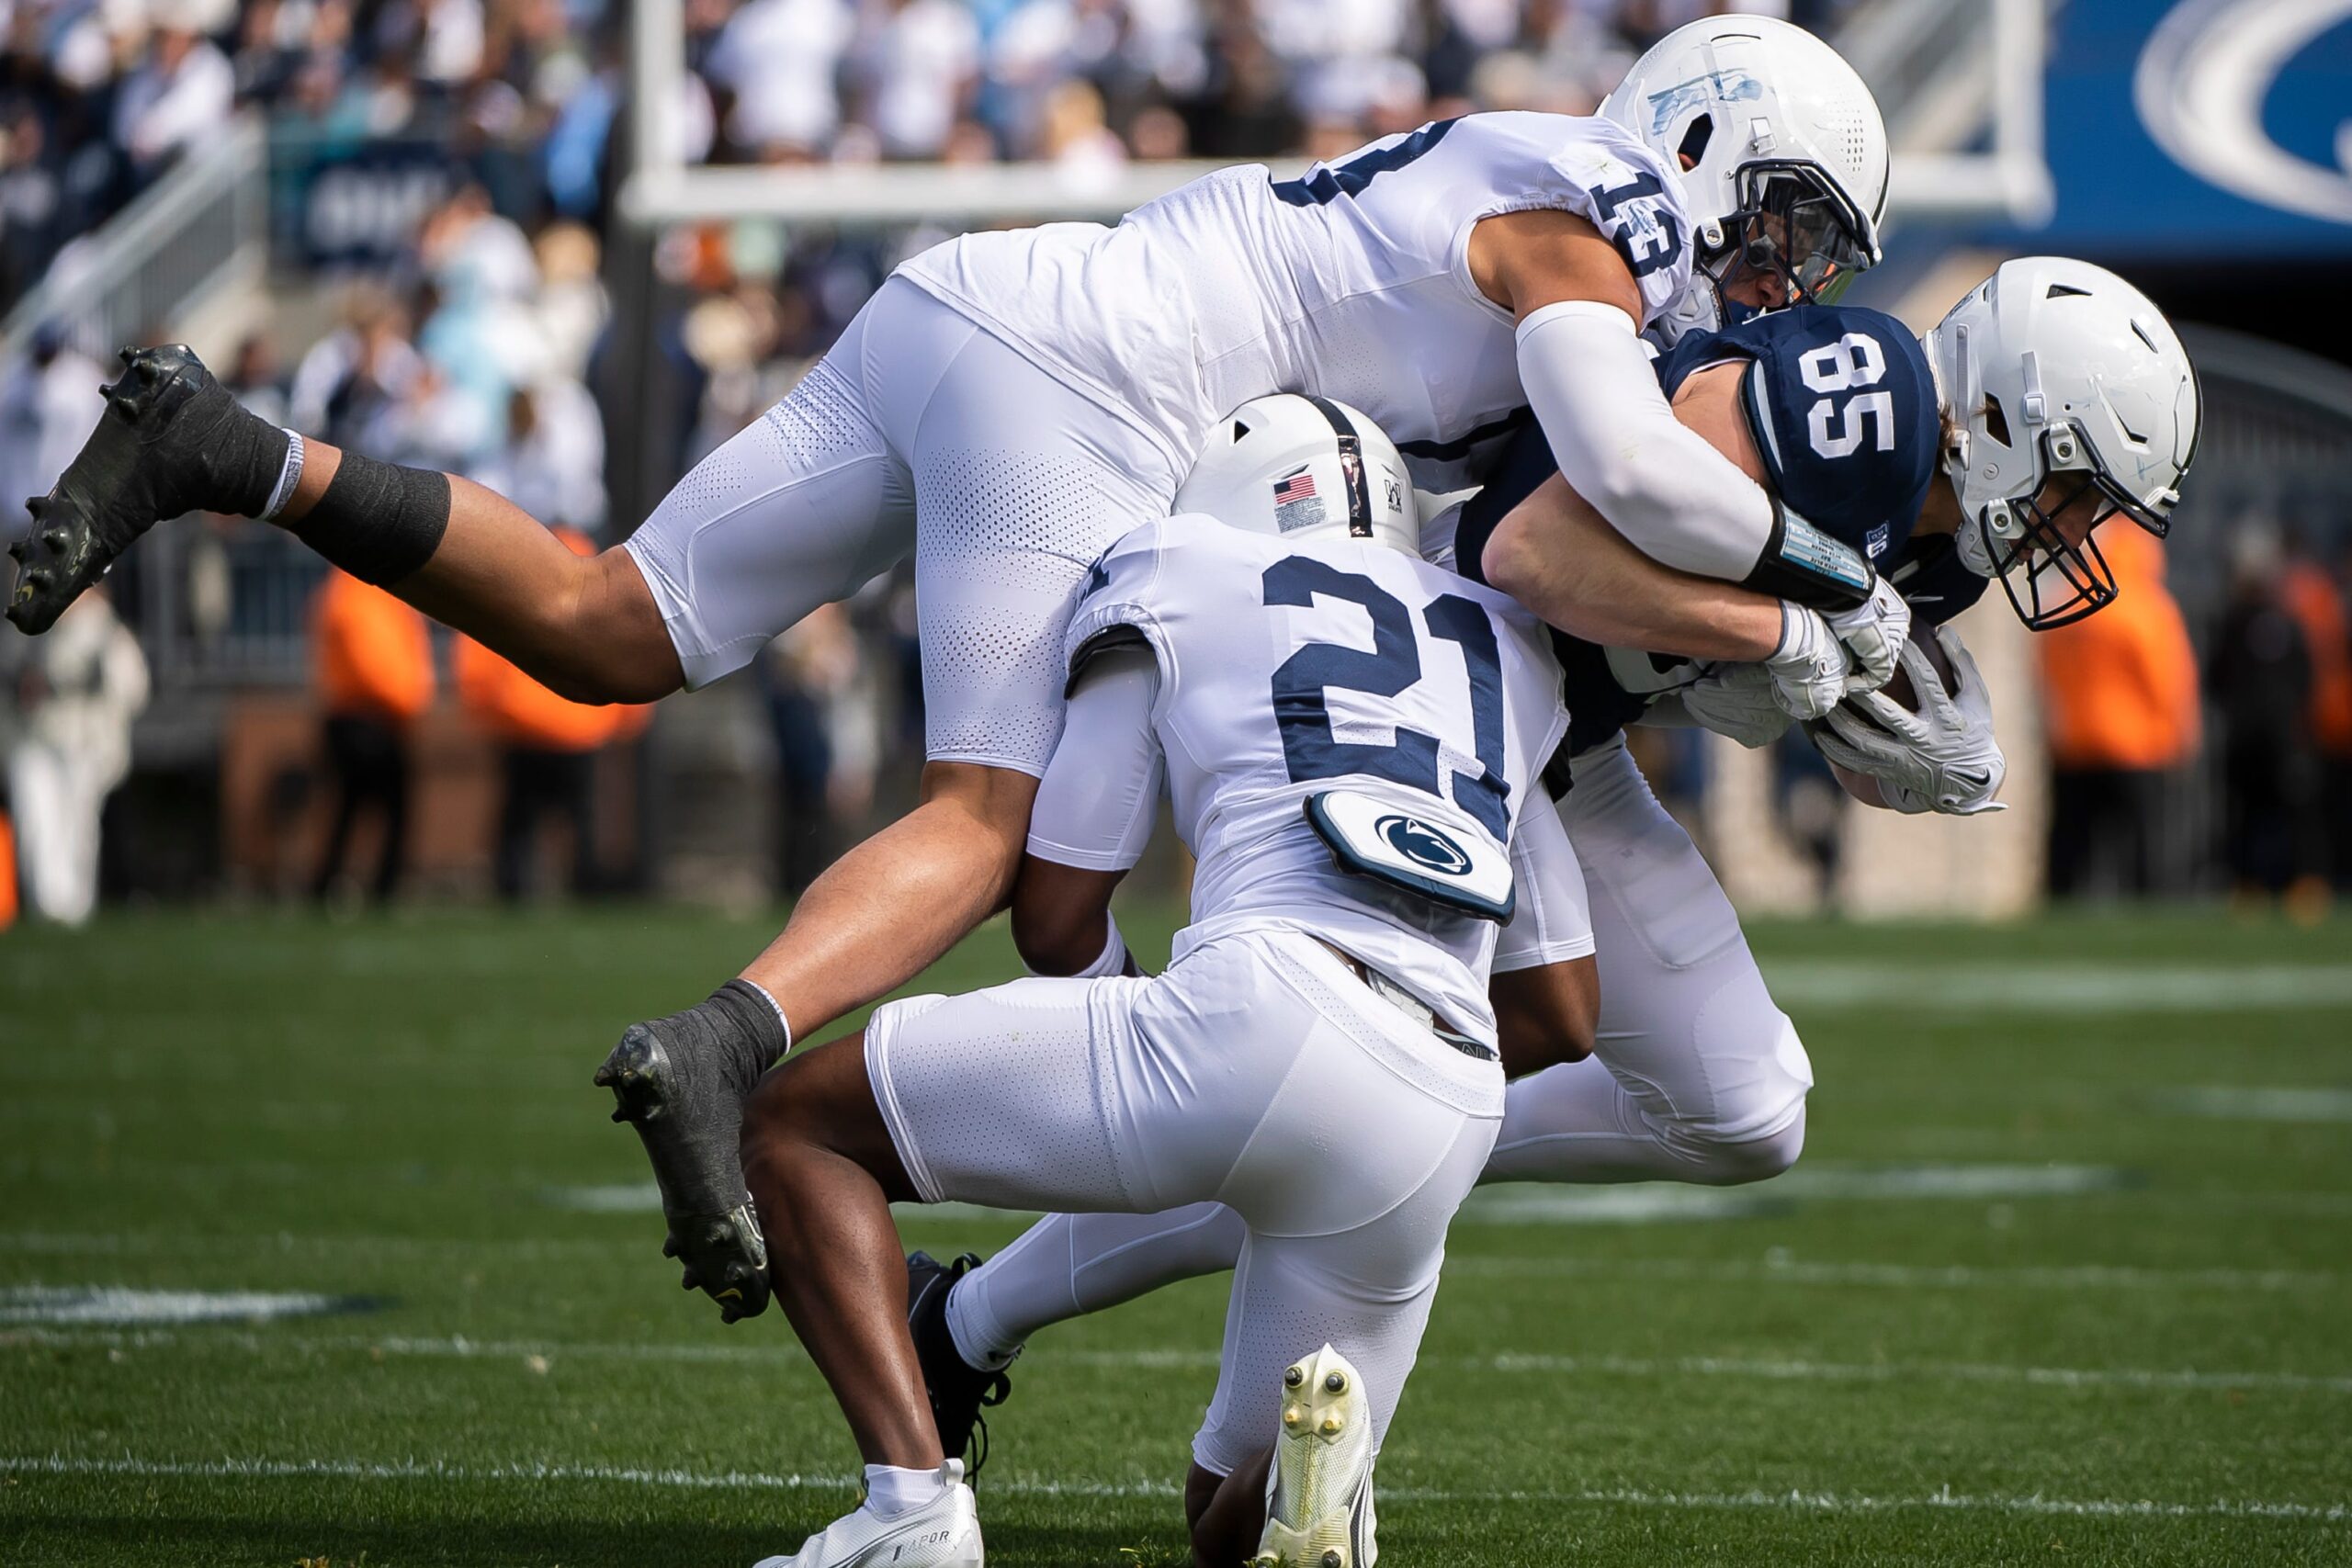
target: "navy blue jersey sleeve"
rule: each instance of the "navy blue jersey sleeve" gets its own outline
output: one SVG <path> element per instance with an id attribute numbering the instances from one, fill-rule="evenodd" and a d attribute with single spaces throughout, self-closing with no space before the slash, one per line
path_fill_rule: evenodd
<path id="1" fill-rule="evenodd" d="M 1885 575 L 1911 606 L 1916 620 L 1937 626 L 1947 623 L 1975 604 L 1989 587 L 1989 581 L 1968 569 L 1961 559 L 1951 535 L 1935 535 L 1914 537 Z"/>

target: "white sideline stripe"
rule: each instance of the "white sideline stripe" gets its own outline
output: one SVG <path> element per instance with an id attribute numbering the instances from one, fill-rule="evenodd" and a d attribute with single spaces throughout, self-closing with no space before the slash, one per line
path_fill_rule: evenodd
<path id="1" fill-rule="evenodd" d="M 1949 1382 L 2058 1387 L 2177 1390 L 2275 1390 L 2352 1394 L 2352 1375 L 2127 1368 L 2069 1368 L 1960 1362 L 1834 1363 L 1786 1359 L 1576 1357 L 1534 1353 L 1501 1353 L 1493 1356 L 1423 1356 L 1418 1365 L 1460 1371 L 1636 1377 L 1708 1376 L 1784 1382 Z M 489 1340 L 452 1337 L 286 1337 L 248 1334 L 178 1335 L 165 1331 L 122 1333 L 28 1329 L 0 1333 L 0 1346 L 15 1343 L 143 1349 L 230 1348 L 262 1355 L 353 1352 L 436 1359 L 518 1360 L 542 1370 L 564 1359 L 807 1365 L 807 1357 L 797 1347 Z M 1053 1361 L 1090 1367 L 1212 1370 L 1221 1363 L 1216 1349 L 1046 1351 Z"/>
<path id="2" fill-rule="evenodd" d="M 1614 1505 L 1674 1509 L 1766 1509 L 1837 1514 L 1946 1509 L 2089 1517 L 2240 1517 L 2338 1523 L 2352 1520 L 2352 1505 L 2222 1498 L 2200 1502 L 2120 1499 L 2079 1499 L 1935 1492 L 1901 1497 L 1824 1492 L 1666 1492 L 1630 1487 L 1552 1490 L 1462 1490 L 1397 1487 L 1383 1494 L 1401 1502 Z M 0 1458 L 0 1472 L 60 1475 L 103 1474 L 151 1478 L 424 1480 L 462 1482 L 585 1482 L 678 1489 L 832 1491 L 848 1497 L 855 1488 L 847 1475 L 652 1469 L 534 1461 L 484 1466 L 414 1461 L 390 1462 L 342 1460 L 270 1461 L 262 1460 L 168 1461 L 51 1455 Z M 1152 1479 L 1063 1481 L 990 1476 L 991 1491 L 1044 1496 L 1168 1497 L 1179 1493 L 1174 1484 Z"/>
<path id="3" fill-rule="evenodd" d="M 2352 1006 L 2352 964 L 2167 965 L 2095 966 L 2083 964 L 1951 964 L 1832 960 L 1782 960 L 1763 965 L 1772 997 L 1784 1008 L 1815 1011 L 1901 1006 L 1908 1011 L 1927 1010 L 1973 1014 L 1997 1012 L 2088 1015 L 2159 1012 L 2302 1010 Z"/>
<path id="4" fill-rule="evenodd" d="M 2158 1107 L 2185 1114 L 2217 1120 L 2278 1122 L 2299 1123 L 2352 1123 L 2352 1089 L 2302 1087 L 2202 1086 L 2154 1094 L 2151 1099 Z"/>

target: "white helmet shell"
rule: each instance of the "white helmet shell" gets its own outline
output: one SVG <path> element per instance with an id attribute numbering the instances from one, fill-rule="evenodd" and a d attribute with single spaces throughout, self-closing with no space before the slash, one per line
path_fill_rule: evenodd
<path id="1" fill-rule="evenodd" d="M 2197 444 L 2202 410 L 2194 370 L 2176 332 L 2143 293 L 2105 268 L 2064 257 L 2030 257 L 2009 261 L 1956 304 L 1925 341 L 1951 425 L 1942 464 L 1959 500 L 1962 519 L 1957 542 L 1962 559 L 1981 575 L 2004 577 L 2031 553 L 2054 550 L 2039 497 L 2055 477 L 2082 474 L 2101 511 L 2119 511 L 2153 534 L 2164 536 Z M 2022 600 L 2018 606 L 2030 625 L 2059 625 L 2055 608 L 2031 614 Z M 2077 610 L 2086 615 L 2112 596 L 2112 583 Z M 2092 545 L 2075 565 L 2104 570 Z"/>
<path id="2" fill-rule="evenodd" d="M 1204 513 L 1243 530 L 1285 538 L 1354 537 L 1418 555 L 1420 529 L 1415 492 L 1401 455 L 1376 424 L 1357 410 L 1317 396 L 1285 393 L 1254 399 L 1221 420 L 1173 500 L 1176 512 Z"/>
<path id="3" fill-rule="evenodd" d="M 1668 34 L 1640 57 L 1602 105 L 1600 113 L 1626 127 L 1682 175 L 1687 202 L 1700 235 L 1702 262 L 1742 242 L 1740 216 L 1754 210 L 1761 184 L 1773 175 L 1791 177 L 1823 193 L 1838 220 L 1838 254 L 1826 258 L 1848 273 L 1877 264 L 1889 176 L 1889 141 L 1875 97 L 1852 67 L 1827 44 L 1792 24 L 1759 16 L 1721 15 L 1691 22 Z M 1815 244 L 1797 235 L 1785 260 L 1793 267 L 1821 266 Z"/>

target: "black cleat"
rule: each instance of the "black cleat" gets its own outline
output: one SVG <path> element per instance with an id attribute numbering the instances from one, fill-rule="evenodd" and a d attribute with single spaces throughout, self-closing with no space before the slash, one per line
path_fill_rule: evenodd
<path id="1" fill-rule="evenodd" d="M 967 1253 L 945 1264 L 919 1250 L 908 1256 L 908 1324 L 924 1378 L 942 1450 L 950 1458 L 968 1455 L 967 1475 L 977 1478 L 989 1455 L 988 1432 L 980 1410 L 1002 1404 L 1012 1386 L 1006 1371 L 973 1369 L 957 1350 L 946 1319 L 947 1300 L 954 1282 L 982 1262 L 977 1255 Z"/>
<path id="2" fill-rule="evenodd" d="M 687 1014 L 631 1026 L 594 1075 L 595 1084 L 611 1088 L 618 1103 L 612 1119 L 635 1125 L 660 1186 L 668 1231 L 662 1251 L 683 1263 L 682 1288 L 704 1290 L 720 1306 L 726 1323 L 764 1312 L 770 1294 L 765 1242 L 743 1181 L 739 1147 L 743 1097 L 709 1062 L 696 1062 L 683 1042 L 666 1038 Z"/>
<path id="3" fill-rule="evenodd" d="M 158 522 L 217 502 L 222 487 L 213 471 L 227 420 L 251 420 L 185 344 L 121 352 L 125 373 L 105 391 L 107 405 L 96 427 L 47 495 L 27 502 L 34 521 L 30 535 L 9 547 L 20 570 L 6 612 L 8 619 L 26 634 L 40 634 L 142 534 Z"/>

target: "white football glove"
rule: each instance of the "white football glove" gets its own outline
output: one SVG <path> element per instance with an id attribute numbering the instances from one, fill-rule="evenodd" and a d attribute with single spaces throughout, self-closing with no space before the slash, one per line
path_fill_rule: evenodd
<path id="1" fill-rule="evenodd" d="M 1782 601 L 1782 638 L 1774 654 L 1760 664 L 1770 679 L 1776 702 L 1790 716 L 1803 720 L 1818 719 L 1834 708 L 1846 694 L 1852 667 L 1847 648 L 1823 615 L 1788 601 Z"/>
<path id="2" fill-rule="evenodd" d="M 1852 666 L 1847 686 L 1847 694 L 1878 691 L 1891 678 L 1900 654 L 1906 648 L 1912 614 L 1908 604 L 1885 578 L 1880 577 L 1867 601 L 1850 610 L 1833 613 L 1824 617 L 1848 650 Z"/>
<path id="3" fill-rule="evenodd" d="M 1679 694 L 1684 712 L 1698 726 L 1729 738 L 1749 750 L 1759 749 L 1778 739 L 1792 720 L 1781 703 L 1772 672 L 1758 663 L 1732 663 L 1718 666 Z"/>
<path id="4" fill-rule="evenodd" d="M 1898 660 L 1922 703 L 1917 715 L 1907 711 L 1880 691 L 1849 697 L 1812 731 L 1822 756 L 1841 767 L 1877 779 L 1884 803 L 1899 812 L 1965 816 L 2007 808 L 1994 799 L 2005 777 L 2006 759 L 1994 734 L 1991 701 L 1977 667 L 1955 630 L 1938 626 L 1936 636 L 1953 666 L 1957 692 L 1948 694 L 1925 649 L 1905 641 Z"/>

